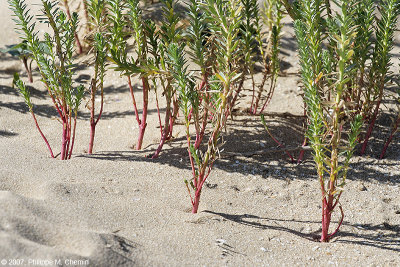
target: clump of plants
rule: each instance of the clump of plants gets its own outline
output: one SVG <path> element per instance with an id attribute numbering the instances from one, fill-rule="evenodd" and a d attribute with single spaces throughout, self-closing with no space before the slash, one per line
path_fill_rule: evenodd
<path id="1" fill-rule="evenodd" d="M 389 70 L 391 65 L 391 55 L 390 53 L 394 45 L 394 34 L 396 30 L 397 18 L 400 13 L 400 3 L 395 0 L 381 0 L 378 8 L 380 16 L 376 20 L 375 36 L 376 40 L 373 44 L 373 49 L 371 54 L 366 54 L 371 57 L 371 61 L 366 78 L 367 82 L 365 85 L 363 80 L 360 81 L 361 85 L 366 88 L 365 92 L 360 99 L 364 118 L 368 124 L 361 150 L 361 156 L 365 153 L 368 143 L 370 137 L 374 128 L 375 124 L 383 99 L 385 86 L 389 80 Z M 367 1 L 368 4 L 372 6 L 372 1 Z M 363 79 L 363 75 L 359 78 Z M 368 39 L 367 45 L 370 41 Z"/>
<path id="2" fill-rule="evenodd" d="M 74 45 L 74 36 L 78 20 L 77 16 L 74 12 L 69 20 L 64 12 L 55 7 L 57 3 L 45 0 L 42 0 L 42 14 L 37 18 L 42 22 L 47 23 L 54 34 L 45 33 L 43 39 L 41 40 L 38 33 L 35 29 L 35 22 L 34 18 L 27 9 L 27 6 L 24 0 L 9 0 L 8 2 L 12 11 L 14 12 L 15 19 L 22 42 L 26 42 L 27 50 L 31 53 L 33 60 L 37 63 L 42 80 L 47 90 L 54 107 L 59 116 L 59 121 L 62 126 L 62 136 L 60 158 L 63 160 L 70 159 L 73 151 L 75 136 L 76 124 L 78 109 L 84 93 L 84 85 L 74 86 L 72 77 L 74 72 L 74 63 L 73 59 Z M 14 82 L 19 89 L 25 100 L 35 121 L 36 126 L 46 143 L 53 158 L 54 156 L 50 146 L 39 127 L 36 119 L 34 115 L 34 107 L 31 102 L 29 93 L 17 75 Z"/>
<path id="3" fill-rule="evenodd" d="M 339 11 L 324 20 L 323 13 L 326 7 L 322 0 L 306 0 L 298 3 L 298 18 L 295 22 L 296 35 L 299 46 L 299 51 L 302 80 L 304 88 L 304 95 L 309 123 L 307 137 L 313 150 L 314 159 L 321 187 L 322 199 L 322 232 L 320 242 L 328 242 L 337 231 L 342 223 L 344 214 L 340 202 L 340 198 L 343 192 L 346 181 L 349 164 L 363 123 L 361 115 L 355 113 L 353 103 L 345 96 L 351 88 L 351 77 L 356 70 L 352 62 L 354 55 L 353 45 L 357 34 L 357 26 L 354 22 L 355 1 L 336 1 Z M 336 207 L 340 208 L 341 216 L 337 229 L 329 234 L 329 230 L 333 213 Z M 327 34 L 328 49 L 323 47 L 325 29 Z"/>
<path id="4" fill-rule="evenodd" d="M 171 46 L 168 51 L 169 57 L 173 64 L 173 74 L 179 93 L 180 105 L 185 121 L 189 157 L 191 164 L 193 178 L 189 181 L 185 181 L 192 202 L 192 213 L 197 213 L 201 196 L 202 188 L 212 169 L 213 164 L 217 158 L 221 141 L 221 133 L 226 124 L 230 111 L 229 100 L 235 91 L 235 82 L 240 78 L 241 74 L 236 63 L 239 57 L 238 49 L 240 42 L 239 36 L 241 13 L 243 7 L 239 1 L 208 0 L 203 4 L 199 4 L 194 1 L 191 2 L 190 15 L 193 20 L 191 27 L 191 43 L 196 45 L 191 47 L 193 60 L 201 69 L 201 79 L 198 87 L 186 70 L 183 54 L 183 48 L 179 46 Z M 201 29 L 207 21 L 213 44 L 213 55 L 215 60 L 213 63 L 213 74 L 210 79 L 204 80 L 207 74 L 207 69 L 204 56 L 201 52 L 203 48 L 203 37 Z M 210 131 L 208 139 L 203 151 L 201 145 L 203 140 L 202 131 L 210 118 Z M 193 119 L 193 123 L 196 133 L 196 139 L 192 141 L 190 129 L 191 119 Z M 200 12 L 201 7 L 205 12 L 204 18 Z"/>

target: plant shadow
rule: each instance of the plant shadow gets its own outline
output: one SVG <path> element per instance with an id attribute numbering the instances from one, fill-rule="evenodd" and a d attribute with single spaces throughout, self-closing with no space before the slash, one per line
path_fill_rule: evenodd
<path id="1" fill-rule="evenodd" d="M 380 249 L 400 252 L 400 225 L 392 225 L 385 223 L 375 225 L 369 224 L 351 224 L 345 221 L 342 226 L 339 232 L 332 238 L 332 242 L 354 244 L 373 247 Z M 260 229 L 267 229 L 286 232 L 311 241 L 318 242 L 320 237 L 321 229 L 311 233 L 307 234 L 300 231 L 293 230 L 294 227 L 286 226 L 295 224 L 299 225 L 316 224 L 321 224 L 317 221 L 290 220 L 269 218 L 248 214 L 241 214 L 241 215 L 222 213 L 206 210 L 203 212 L 215 215 L 220 216 L 226 220 L 243 225 Z"/>
<path id="2" fill-rule="evenodd" d="M 311 151 L 306 149 L 303 163 L 292 162 L 283 149 L 278 146 L 267 134 L 258 118 L 249 116 L 240 116 L 228 123 L 228 130 L 223 135 L 222 141 L 225 143 L 220 150 L 220 157 L 212 168 L 222 170 L 228 173 L 239 173 L 246 176 L 251 175 L 260 175 L 263 179 L 272 178 L 282 180 L 302 180 L 317 179 L 316 173 Z M 186 137 L 182 136 L 169 141 L 165 144 L 159 158 L 155 159 L 148 158 L 156 149 L 159 143 L 149 145 L 141 151 L 103 151 L 90 155 L 80 155 L 80 157 L 88 157 L 101 160 L 122 161 L 138 161 L 155 162 L 159 164 L 172 166 L 190 171 L 190 162 L 188 156 L 186 144 Z M 279 114 L 275 113 L 269 115 L 266 121 L 270 131 L 289 151 L 296 160 L 300 152 L 304 131 L 301 125 L 301 116 L 295 116 L 288 113 Z M 363 158 L 355 156 L 350 166 L 348 180 L 375 181 L 394 184 L 400 183 L 400 177 L 396 177 L 390 173 L 391 169 L 397 168 L 397 160 L 387 160 L 383 161 L 373 158 Z M 389 159 L 393 150 L 387 153 Z M 394 143 L 393 151 L 399 144 Z M 202 146 L 203 151 L 207 148 Z"/>

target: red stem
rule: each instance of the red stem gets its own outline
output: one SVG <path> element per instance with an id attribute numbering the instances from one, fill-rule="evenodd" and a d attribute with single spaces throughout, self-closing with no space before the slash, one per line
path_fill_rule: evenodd
<path id="1" fill-rule="evenodd" d="M 169 135 L 168 133 L 167 140 L 168 140 L 172 138 L 173 127 L 175 122 L 175 120 L 178 115 L 179 110 L 179 106 L 178 102 L 175 97 L 173 100 L 173 113 L 171 117 L 170 118 Z"/>
<path id="2" fill-rule="evenodd" d="M 198 210 L 200 200 L 201 192 L 201 188 L 200 190 L 196 190 L 194 199 L 192 207 L 192 213 L 195 214 L 199 211 Z"/>
<path id="3" fill-rule="evenodd" d="M 275 86 L 275 81 L 272 79 L 270 87 L 270 89 L 267 96 L 264 104 L 259 113 L 260 114 L 261 114 L 270 102 L 272 98 L 274 92 Z M 258 109 L 253 110 L 256 112 L 257 110 Z"/>
<path id="4" fill-rule="evenodd" d="M 62 126 L 63 126 L 62 140 L 61 153 L 61 160 L 64 160 L 66 155 L 67 138 L 67 123 L 63 122 Z"/>
<path id="5" fill-rule="evenodd" d="M 48 148 L 52 158 L 54 158 L 54 155 L 50 145 L 48 141 L 43 133 L 40 128 L 37 121 L 36 117 L 33 112 L 32 110 L 31 112 L 32 116 L 35 122 L 36 128 L 37 128 L 39 132 L 46 144 Z"/>
<path id="6" fill-rule="evenodd" d="M 262 94 L 262 92 L 264 88 L 267 77 L 269 73 L 269 71 L 267 67 L 266 68 L 265 66 L 266 70 L 264 73 L 262 81 L 259 87 L 259 91 L 256 99 L 254 100 L 256 101 L 255 104 L 252 99 L 252 104 L 251 108 L 250 112 L 254 114 L 254 115 L 257 114 L 258 104 Z M 253 90 L 253 97 L 254 99 L 254 94 L 255 90 Z M 254 103 L 254 106 L 253 104 Z"/>
<path id="7" fill-rule="evenodd" d="M 143 102 L 142 117 L 141 122 L 139 126 L 139 134 L 136 148 L 137 150 L 141 150 L 142 145 L 145 131 L 147 124 L 146 120 L 147 122 L 148 96 L 149 86 L 148 79 L 144 77 L 142 77 L 143 93 Z"/>
<path id="8" fill-rule="evenodd" d="M 84 53 L 83 52 L 82 46 L 77 33 L 75 31 L 74 35 L 78 50 L 78 53 L 80 54 Z M 64 4 L 66 11 L 67 16 L 70 21 L 71 19 L 71 15 L 68 3 L 68 0 L 64 0 Z"/>
<path id="9" fill-rule="evenodd" d="M 155 93 L 156 97 L 156 106 L 158 115 L 159 123 L 160 130 L 161 136 L 162 138 L 163 132 L 163 128 L 161 120 L 160 110 L 159 107 L 159 103 L 158 99 L 157 92 Z"/>
<path id="10" fill-rule="evenodd" d="M 376 120 L 378 114 L 381 101 L 381 97 L 382 93 L 381 93 L 376 105 L 371 122 L 369 125 L 362 147 L 360 154 L 362 155 L 365 153 L 368 143 L 370 137 L 372 133 Z"/>
<path id="11" fill-rule="evenodd" d="M 340 205 L 339 208 L 341 212 L 341 216 L 342 216 L 337 228 L 336 229 L 333 233 L 328 236 L 328 241 L 331 238 L 337 233 L 343 222 L 344 217 L 344 213 L 342 208 Z"/>
<path id="12" fill-rule="evenodd" d="M 128 84 L 130 91 L 135 112 L 136 120 L 139 125 L 141 124 L 141 120 L 140 122 L 137 106 L 137 104 L 136 103 L 134 94 L 130 76 L 126 76 L 128 77 Z"/>
<path id="13" fill-rule="evenodd" d="M 74 145 L 75 137 L 76 125 L 77 117 L 77 113 L 74 118 L 74 123 L 73 130 L 72 139 L 71 146 L 68 159 L 70 159 L 71 158 Z"/>
<path id="14" fill-rule="evenodd" d="M 276 142 L 274 143 L 277 143 L 279 147 L 285 149 L 285 147 L 285 146 L 278 141 L 271 133 L 268 129 L 269 128 L 265 127 L 267 131 L 267 132 L 271 138 Z M 295 161 L 293 156 L 286 150 L 285 151 L 285 153 L 290 157 L 292 164 Z"/>
<path id="15" fill-rule="evenodd" d="M 398 116 L 398 117 L 393 127 L 390 135 L 384 146 L 380 155 L 380 159 L 383 159 L 384 156 L 388 147 L 392 140 L 394 136 L 397 131 L 398 127 L 400 123 L 400 112 Z"/>
<path id="16" fill-rule="evenodd" d="M 28 59 L 27 57 L 23 57 L 22 60 L 24 65 L 27 72 L 28 78 L 30 83 L 34 82 L 33 81 L 32 72 L 30 67 L 29 69 L 28 63 Z"/>

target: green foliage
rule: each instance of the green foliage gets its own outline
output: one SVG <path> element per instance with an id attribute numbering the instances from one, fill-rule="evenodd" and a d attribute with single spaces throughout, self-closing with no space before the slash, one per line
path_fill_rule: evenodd
<path id="1" fill-rule="evenodd" d="M 30 95 L 30 93 L 23 82 L 20 78 L 18 73 L 16 73 L 14 74 L 13 85 L 15 85 L 16 86 L 21 94 L 24 98 L 24 100 L 30 111 L 31 113 L 33 110 L 33 106 L 31 102 Z"/>
<path id="2" fill-rule="evenodd" d="M 72 77 L 74 73 L 74 36 L 78 22 L 78 18 L 76 12 L 72 15 L 71 19 L 67 19 L 67 15 L 56 7 L 57 2 L 42 0 L 42 13 L 39 18 L 40 21 L 49 25 L 54 34 L 45 33 L 42 42 L 39 38 L 38 32 L 35 29 L 34 17 L 30 15 L 24 0 L 9 0 L 9 4 L 11 9 L 14 13 L 16 24 L 22 40 L 26 45 L 26 49 L 31 53 L 32 57 L 37 63 L 42 79 L 48 91 L 54 105 L 61 119 L 63 126 L 63 137 L 61 159 L 67 159 L 71 157 L 72 152 L 75 129 L 71 124 L 71 119 L 76 119 L 78 108 L 83 96 L 84 89 L 83 85 L 75 87 L 74 86 Z"/>
<path id="3" fill-rule="evenodd" d="M 327 29 L 322 27 L 324 19 L 320 16 L 324 9 L 322 2 L 317 0 L 307 0 L 299 3 L 299 18 L 295 23 L 296 36 L 298 41 L 302 79 L 304 87 L 304 100 L 306 104 L 309 123 L 307 135 L 314 152 L 314 157 L 321 186 L 323 198 L 323 216 L 322 220 L 323 226 L 321 241 L 328 241 L 330 237 L 328 233 L 331 214 L 333 210 L 338 203 L 344 186 L 350 161 L 363 123 L 361 115 L 354 115 L 355 111 L 350 108 L 355 105 L 346 96 L 346 92 L 352 90 L 351 80 L 355 73 L 354 54 L 354 44 L 357 37 L 357 28 L 354 21 L 355 11 L 353 1 L 336 1 L 339 11 L 326 20 Z M 324 37 L 324 30 L 327 30 L 326 42 L 330 45 L 328 49 L 323 48 Z M 350 127 L 346 142 L 343 136 L 344 127 Z M 340 155 L 346 155 L 343 160 Z"/>

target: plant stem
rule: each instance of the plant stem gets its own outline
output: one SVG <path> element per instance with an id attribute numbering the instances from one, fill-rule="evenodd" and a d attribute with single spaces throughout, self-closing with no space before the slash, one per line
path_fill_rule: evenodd
<path id="1" fill-rule="evenodd" d="M 33 82 L 32 71 L 30 67 L 29 69 L 28 63 L 28 59 L 27 57 L 23 57 L 22 59 L 25 69 L 26 69 L 29 81 L 31 83 Z"/>
<path id="2" fill-rule="evenodd" d="M 380 90 L 379 96 L 377 101 L 373 115 L 364 139 L 364 141 L 361 150 L 360 155 L 364 155 L 365 152 L 368 144 L 369 139 L 372 133 L 376 120 L 377 116 L 379 112 L 379 109 L 383 95 L 383 87 L 382 90 Z"/>
<path id="3" fill-rule="evenodd" d="M 78 50 L 78 53 L 81 54 L 83 53 L 83 49 L 77 33 L 75 31 L 74 35 L 76 42 Z M 64 4 L 66 11 L 67 16 L 70 21 L 71 19 L 71 15 L 69 7 L 68 0 L 64 0 Z"/>
<path id="4" fill-rule="evenodd" d="M 39 132 L 46 144 L 48 148 L 52 158 L 54 158 L 54 155 L 50 145 L 48 141 L 45 136 L 41 130 L 39 126 L 35 115 L 32 110 L 30 112 L 34 120 L 36 127 L 37 128 Z"/>
<path id="5" fill-rule="evenodd" d="M 146 120 L 147 122 L 148 102 L 148 98 L 149 86 L 148 79 L 144 77 L 142 77 L 143 93 L 143 101 L 142 118 L 140 121 L 139 130 L 139 134 L 136 148 L 137 150 L 141 150 L 142 145 L 145 131 L 147 124 Z"/>
<path id="6" fill-rule="evenodd" d="M 76 124 L 77 118 L 77 114 L 76 112 L 74 119 L 74 123 L 72 137 L 71 147 L 69 153 L 68 159 L 70 159 L 71 158 L 74 145 L 75 140 Z"/>
<path id="7" fill-rule="evenodd" d="M 380 159 L 383 159 L 384 156 L 388 147 L 394 136 L 397 131 L 398 127 L 400 123 L 400 111 L 397 118 L 397 119 L 394 125 L 393 126 L 391 133 L 389 137 L 385 143 L 385 144 L 380 155 Z"/>

